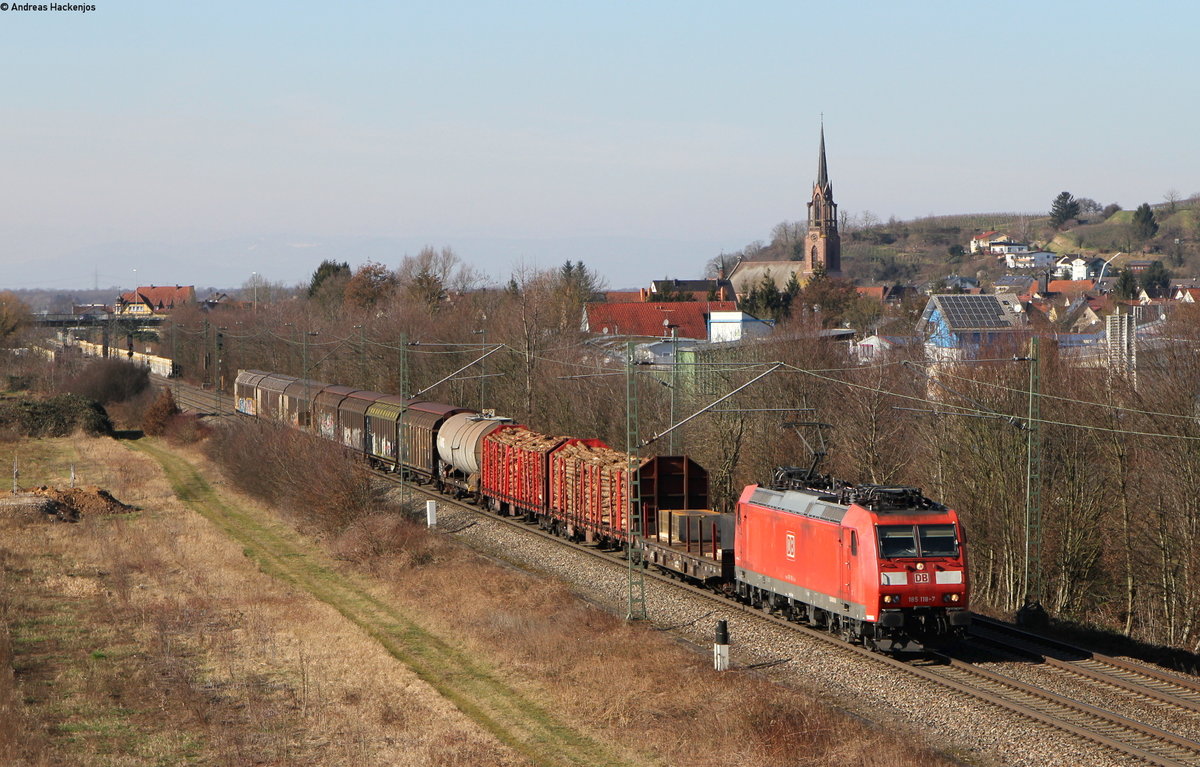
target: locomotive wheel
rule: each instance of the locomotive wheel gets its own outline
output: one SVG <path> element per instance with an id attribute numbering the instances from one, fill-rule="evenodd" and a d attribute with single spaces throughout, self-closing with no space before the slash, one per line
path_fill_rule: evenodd
<path id="1" fill-rule="evenodd" d="M 869 627 L 862 633 L 862 642 L 864 647 L 872 652 L 878 653 L 880 650 L 875 638 L 873 627 Z"/>

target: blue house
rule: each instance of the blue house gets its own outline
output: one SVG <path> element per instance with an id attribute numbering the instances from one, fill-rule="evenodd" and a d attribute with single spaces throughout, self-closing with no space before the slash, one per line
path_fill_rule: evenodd
<path id="1" fill-rule="evenodd" d="M 927 356 L 936 361 L 954 361 L 976 358 L 981 349 L 1001 344 L 1007 340 L 1017 341 L 1016 336 L 1027 329 L 1028 321 L 1017 296 L 1008 292 L 990 295 L 937 294 L 931 296 L 916 327 L 917 333 L 924 337 Z"/>

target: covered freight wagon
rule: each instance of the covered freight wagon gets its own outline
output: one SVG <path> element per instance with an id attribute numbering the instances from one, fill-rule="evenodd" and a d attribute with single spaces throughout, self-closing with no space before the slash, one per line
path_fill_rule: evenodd
<path id="1" fill-rule="evenodd" d="M 286 375 L 273 373 L 265 376 L 258 383 L 256 388 L 257 396 L 257 414 L 269 420 L 284 420 L 282 397 L 286 387 L 299 379 Z"/>
<path id="2" fill-rule="evenodd" d="M 281 419 L 293 427 L 297 427 L 307 430 L 311 429 L 313 400 L 328 384 L 307 379 L 297 379 L 285 387 L 281 400 Z"/>
<path id="3" fill-rule="evenodd" d="M 476 413 L 473 409 L 433 402 L 413 402 L 405 409 L 400 424 L 400 437 L 403 442 L 402 462 L 405 468 L 415 472 L 420 476 L 431 480 L 440 486 L 440 460 L 437 448 L 437 436 L 445 421 L 454 415 L 468 413 Z"/>
<path id="4" fill-rule="evenodd" d="M 323 438 L 333 441 L 340 441 L 340 430 L 338 414 L 340 405 L 345 398 L 358 390 L 353 387 L 335 385 L 326 387 L 314 397 L 314 420 L 316 433 Z"/>
<path id="5" fill-rule="evenodd" d="M 254 370 L 240 370 L 235 381 L 235 408 L 237 412 L 250 416 L 254 416 L 258 414 L 257 386 L 261 380 L 269 375 L 266 371 Z"/>
<path id="6" fill-rule="evenodd" d="M 347 395 L 338 405 L 339 442 L 343 445 L 352 449 L 358 453 L 364 454 L 368 451 L 366 421 L 366 412 L 371 404 L 386 396 L 380 392 L 356 391 Z"/>

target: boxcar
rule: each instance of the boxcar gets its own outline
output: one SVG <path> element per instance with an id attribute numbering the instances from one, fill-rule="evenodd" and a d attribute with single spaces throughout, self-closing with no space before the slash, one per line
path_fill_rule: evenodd
<path id="1" fill-rule="evenodd" d="M 257 386 L 261 380 L 269 375 L 266 371 L 254 370 L 240 370 L 235 381 L 235 408 L 237 412 L 250 416 L 254 416 L 258 414 Z"/>
<path id="2" fill-rule="evenodd" d="M 280 421 L 284 420 L 282 397 L 286 387 L 299 379 L 286 375 L 273 373 L 266 376 L 259 381 L 256 388 L 257 396 L 257 415 L 268 419 Z"/>
<path id="3" fill-rule="evenodd" d="M 367 444 L 366 411 L 371 404 L 384 397 L 383 393 L 364 391 L 355 391 L 345 396 L 338 406 L 339 442 L 357 453 L 366 454 L 368 448 Z"/>
<path id="4" fill-rule="evenodd" d="M 441 483 L 440 459 L 437 448 L 437 434 L 447 419 L 458 414 L 478 412 L 471 409 L 433 402 L 414 402 L 409 404 L 403 414 L 400 424 L 400 437 L 403 443 L 402 462 L 405 468 L 414 472 L 420 477 L 434 482 L 440 489 Z"/>
<path id="5" fill-rule="evenodd" d="M 332 441 L 339 442 L 341 433 L 338 416 L 340 404 L 347 396 L 359 390 L 352 387 L 334 385 L 327 387 L 317 394 L 314 400 L 314 411 L 315 431 L 321 437 Z"/>
<path id="6" fill-rule="evenodd" d="M 281 419 L 292 426 L 306 430 L 310 430 L 312 425 L 312 414 L 313 400 L 328 384 L 307 379 L 297 379 L 285 387 L 281 400 Z"/>

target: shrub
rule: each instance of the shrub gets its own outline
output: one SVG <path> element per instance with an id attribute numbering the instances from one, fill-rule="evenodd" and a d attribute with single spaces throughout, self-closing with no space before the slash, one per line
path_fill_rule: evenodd
<path id="1" fill-rule="evenodd" d="M 215 431 L 207 443 L 208 454 L 222 467 L 229 478 L 238 488 L 267 502 L 288 509 L 306 523 L 313 524 L 328 532 L 339 532 L 356 520 L 379 509 L 383 504 L 384 491 L 373 483 L 367 467 L 335 445 L 300 432 L 285 429 L 269 423 L 241 421 Z"/>
<path id="2" fill-rule="evenodd" d="M 180 411 L 169 388 L 164 388 L 153 404 L 147 409 L 142 418 L 142 428 L 144 433 L 151 436 L 157 436 L 165 434 L 173 418 L 179 415 Z"/>
<path id="3" fill-rule="evenodd" d="M 112 425 L 103 407 L 97 402 L 72 394 L 65 394 L 43 399 L 14 399 L 0 402 L 0 430 L 13 430 L 25 436 L 38 437 L 51 437 L 66 436 L 80 430 L 90 434 L 104 435 L 112 433 Z"/>
<path id="4" fill-rule="evenodd" d="M 203 440 L 211 434 L 212 430 L 209 426 L 202 422 L 199 416 L 194 414 L 175 414 L 168 420 L 164 434 L 168 440 L 174 444 L 194 444 Z"/>
<path id="5" fill-rule="evenodd" d="M 118 359 L 100 359 L 92 362 L 63 387 L 65 391 L 95 400 L 103 404 L 107 404 L 126 401 L 146 390 L 150 385 L 149 373 L 146 369 Z"/>

